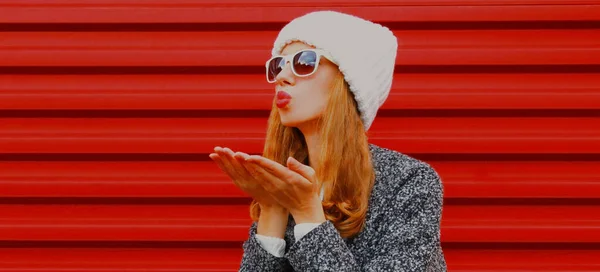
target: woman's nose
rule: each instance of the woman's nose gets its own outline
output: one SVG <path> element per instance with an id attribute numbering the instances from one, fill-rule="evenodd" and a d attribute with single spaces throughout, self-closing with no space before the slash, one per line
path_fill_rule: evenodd
<path id="1" fill-rule="evenodd" d="M 291 65 L 288 61 L 284 66 L 281 72 L 276 76 L 276 80 L 278 84 L 286 84 L 293 85 L 295 81 L 295 77 L 291 68 Z"/>

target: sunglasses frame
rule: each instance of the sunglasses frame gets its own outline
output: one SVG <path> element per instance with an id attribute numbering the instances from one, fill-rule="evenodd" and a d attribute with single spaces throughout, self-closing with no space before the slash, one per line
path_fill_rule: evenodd
<path id="1" fill-rule="evenodd" d="M 288 63 L 290 63 L 290 67 L 294 75 L 298 77 L 307 77 L 313 75 L 317 70 L 322 56 L 334 63 L 336 63 L 332 59 L 331 55 L 327 51 L 320 49 L 315 49 L 309 48 L 311 49 L 304 49 L 297 52 L 293 54 L 285 55 L 279 55 L 273 56 L 267 60 L 265 64 L 266 72 L 266 78 L 268 83 L 273 83 L 277 82 L 276 75 L 274 80 L 269 82 L 269 64 L 273 59 L 283 57 L 286 67 Z M 295 56 L 301 53 L 307 51 L 312 51 L 316 53 L 316 63 L 314 68 L 312 72 L 308 74 L 304 75 L 300 75 L 295 71 L 294 66 L 292 62 Z"/>

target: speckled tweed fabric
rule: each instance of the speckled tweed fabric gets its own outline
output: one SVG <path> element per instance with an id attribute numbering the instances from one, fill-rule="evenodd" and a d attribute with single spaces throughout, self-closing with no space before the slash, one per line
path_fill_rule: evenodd
<path id="1" fill-rule="evenodd" d="M 443 187 L 440 177 L 429 164 L 396 151 L 370 144 L 370 149 L 376 174 L 376 179 L 369 202 L 365 227 L 357 236 L 349 239 L 342 238 L 331 222 L 327 221 L 311 231 L 297 242 L 294 241 L 293 227 L 295 223 L 290 215 L 284 239 L 286 243 L 286 254 L 282 257 L 275 257 L 262 248 L 255 237 L 257 222 L 251 224 L 248 238 L 243 245 L 244 252 L 239 271 L 422 271 L 446 271 L 446 264 L 440 244 L 440 225 L 443 197 Z"/>

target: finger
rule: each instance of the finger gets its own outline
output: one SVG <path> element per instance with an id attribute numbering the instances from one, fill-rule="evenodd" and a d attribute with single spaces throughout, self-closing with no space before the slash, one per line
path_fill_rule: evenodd
<path id="1" fill-rule="evenodd" d="M 224 152 L 226 153 L 229 160 L 230 165 L 233 167 L 237 174 L 240 178 L 246 180 L 252 178 L 252 177 L 246 168 L 243 166 L 241 161 L 237 158 L 236 159 L 236 154 L 232 150 L 228 148 L 224 148 Z M 245 160 L 241 160 L 244 161 L 245 163 Z"/>
<path id="2" fill-rule="evenodd" d="M 218 154 L 214 153 L 210 154 L 212 155 L 209 155 L 217 164 L 221 170 L 227 174 L 231 179 L 236 186 L 253 197 L 254 197 L 252 190 L 251 188 L 250 190 L 247 183 L 241 183 L 242 179 L 239 179 L 236 175 L 231 172 L 231 168 L 224 166 L 223 160 Z M 252 178 L 252 176 L 248 173 L 248 178 Z M 223 150 L 219 150 L 223 152 L 225 151 Z M 246 169 L 240 166 L 240 168 L 241 168 Z"/>
<path id="3" fill-rule="evenodd" d="M 248 172 L 253 176 L 257 183 L 259 183 L 263 188 L 268 189 L 273 189 L 277 186 L 281 186 L 283 182 L 278 178 L 271 173 L 265 170 L 264 168 L 257 164 L 252 162 L 250 159 L 251 156 L 245 153 L 241 152 L 236 152 L 236 158 L 238 158 L 242 166 L 246 168 Z"/>
<path id="4" fill-rule="evenodd" d="M 238 152 L 240 151 L 236 152 L 235 151 L 234 158 L 236 159 L 241 163 L 246 162 L 246 159 L 249 158 L 249 155 L 243 152 Z"/>
<path id="5" fill-rule="evenodd" d="M 208 156 L 216 162 L 218 162 L 214 159 L 219 159 L 219 162 L 222 163 L 222 159 L 223 159 L 221 155 L 218 154 L 222 152 L 222 148 L 218 146 L 217 146 L 215 147 L 214 148 L 214 152 Z"/>
<path id="6" fill-rule="evenodd" d="M 275 176 L 281 179 L 288 181 L 292 179 L 292 178 L 296 178 L 298 174 L 295 173 L 284 166 L 276 162 L 261 156 L 254 155 L 249 157 L 248 162 L 254 163 L 258 165 Z"/>
<path id="7" fill-rule="evenodd" d="M 209 154 L 209 156 L 220 168 L 222 165 L 222 160 L 220 156 L 216 153 L 213 153 Z"/>
<path id="8" fill-rule="evenodd" d="M 265 189 L 270 192 L 273 192 L 286 186 L 287 186 L 285 182 L 272 174 L 259 165 L 255 163 L 251 162 L 245 162 L 246 166 L 249 171 L 256 181 Z"/>
<path id="9" fill-rule="evenodd" d="M 213 160 L 218 159 L 219 155 L 216 153 L 212 153 L 208 155 L 210 156 L 209 157 Z"/>
<path id="10" fill-rule="evenodd" d="M 209 156 L 217 165 L 225 174 L 227 174 L 235 183 L 235 179 L 233 175 L 232 175 L 224 164 L 222 159 L 219 155 L 215 153 L 211 153 Z"/>
<path id="11" fill-rule="evenodd" d="M 284 178 L 283 180 L 276 176 L 270 171 L 267 170 L 252 160 L 251 159 L 252 156 L 242 152 L 238 152 L 237 155 L 242 161 L 241 163 L 256 180 L 260 184 L 266 189 L 272 191 L 278 188 L 282 188 L 289 185 Z M 283 169 L 289 171 L 282 166 Z M 265 157 L 257 156 L 263 158 Z"/>
<path id="12" fill-rule="evenodd" d="M 287 161 L 287 165 L 289 169 L 299 174 L 311 182 L 311 183 L 316 181 L 316 171 L 311 167 L 307 165 L 305 165 L 301 163 L 294 158 L 293 157 L 289 157 Z"/>
<path id="13" fill-rule="evenodd" d="M 236 152 L 235 157 L 243 168 L 247 171 L 250 176 L 251 176 L 258 181 L 256 182 L 263 183 L 264 178 L 262 174 L 257 171 L 259 170 L 256 170 L 260 167 L 248 161 L 249 157 L 251 157 L 247 154 L 242 152 Z"/>
<path id="14" fill-rule="evenodd" d="M 221 148 L 217 147 L 218 148 L 214 148 L 221 159 L 223 166 L 226 170 L 231 175 L 233 179 L 239 179 L 240 177 L 238 171 L 232 163 L 233 158 L 227 153 L 228 149 L 226 148 Z"/>
<path id="15" fill-rule="evenodd" d="M 221 157 L 216 153 L 211 153 L 209 156 L 217 165 L 222 171 L 227 173 L 228 174 L 226 170 L 224 169 L 224 165 L 223 165 Z"/>
<path id="16" fill-rule="evenodd" d="M 250 169 L 251 164 L 248 160 L 250 156 L 250 155 L 247 154 L 243 152 L 236 152 L 234 155 L 234 157 L 245 170 L 250 174 Z"/>
<path id="17" fill-rule="evenodd" d="M 243 152 L 237 152 L 234 154 L 234 158 L 239 162 L 241 166 L 245 168 L 248 173 L 250 173 L 249 164 L 247 160 L 249 157 L 249 155 Z"/>
<path id="18" fill-rule="evenodd" d="M 235 170 L 237 172 L 239 177 L 246 179 L 251 178 L 251 176 L 247 169 L 242 165 L 242 162 L 245 162 L 245 159 L 239 159 L 240 155 L 238 154 L 239 152 L 234 153 L 233 151 L 225 147 L 224 152 L 227 154 L 231 164 Z"/>

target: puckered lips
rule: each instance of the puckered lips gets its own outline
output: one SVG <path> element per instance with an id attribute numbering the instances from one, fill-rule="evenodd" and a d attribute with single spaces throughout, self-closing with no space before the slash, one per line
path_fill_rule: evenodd
<path id="1" fill-rule="evenodd" d="M 284 91 L 278 91 L 276 95 L 277 101 L 276 99 L 276 104 L 278 108 L 283 108 L 287 106 L 290 102 L 292 98 L 290 94 Z"/>

